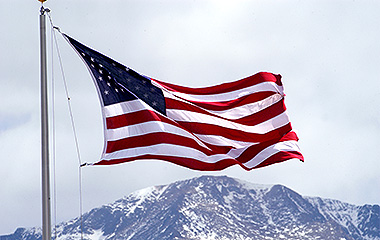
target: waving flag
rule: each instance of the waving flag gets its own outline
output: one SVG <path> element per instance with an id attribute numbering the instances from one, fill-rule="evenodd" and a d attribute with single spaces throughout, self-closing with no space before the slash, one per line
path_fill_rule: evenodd
<path id="1" fill-rule="evenodd" d="M 87 65 L 98 91 L 103 113 L 105 144 L 101 159 L 92 165 L 104 165 L 115 164 L 142 159 L 155 159 L 167 161 L 196 170 L 220 170 L 236 164 L 248 170 L 295 158 L 304 161 L 297 143 L 298 139 L 291 126 L 284 103 L 284 94 L 280 75 L 262 72 L 235 82 L 225 83 L 215 86 L 200 88 L 189 88 L 167 83 L 144 76 L 125 66 L 93 50 L 64 34 L 65 37 Z"/>

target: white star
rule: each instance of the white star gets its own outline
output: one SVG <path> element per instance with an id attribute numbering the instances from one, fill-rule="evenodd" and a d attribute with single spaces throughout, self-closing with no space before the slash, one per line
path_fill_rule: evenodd
<path id="1" fill-rule="evenodd" d="M 131 70 L 127 67 L 125 67 L 125 70 L 127 71 Z"/>
<path id="2" fill-rule="evenodd" d="M 103 79 L 100 75 L 98 78 L 101 82 Z"/>
<path id="3" fill-rule="evenodd" d="M 100 65 L 98 66 L 102 68 L 104 66 L 102 64 L 98 64 Z"/>
<path id="4" fill-rule="evenodd" d="M 103 71 L 100 69 L 99 68 L 99 73 L 102 74 L 103 74 Z"/>
<path id="5" fill-rule="evenodd" d="M 84 52 L 80 53 L 84 56 L 85 56 L 85 53 Z"/>
<path id="6" fill-rule="evenodd" d="M 115 88 L 115 91 L 118 92 L 118 90 L 119 89 Z"/>
<path id="7" fill-rule="evenodd" d="M 94 58 L 92 57 L 90 58 L 92 62 L 94 62 Z"/>
<path id="8" fill-rule="evenodd" d="M 110 82 L 107 82 L 107 85 L 110 86 L 111 86 Z"/>
<path id="9" fill-rule="evenodd" d="M 138 86 L 136 86 L 135 89 L 138 90 L 141 88 Z"/>
<path id="10" fill-rule="evenodd" d="M 155 101 L 153 101 L 152 104 L 153 106 L 157 106 L 157 102 Z"/>
<path id="11" fill-rule="evenodd" d="M 91 64 L 91 67 L 95 68 L 94 64 Z"/>
<path id="12" fill-rule="evenodd" d="M 143 96 L 146 98 L 148 98 L 148 94 L 145 93 Z"/>
<path id="13" fill-rule="evenodd" d="M 149 89 L 153 92 L 155 91 L 155 88 L 154 89 L 153 87 Z"/>
<path id="14" fill-rule="evenodd" d="M 108 89 L 107 91 L 106 89 L 104 92 L 105 95 L 108 95 L 109 93 Z"/>
<path id="15" fill-rule="evenodd" d="M 109 75 L 108 74 L 108 79 L 111 80 L 111 76 Z"/>

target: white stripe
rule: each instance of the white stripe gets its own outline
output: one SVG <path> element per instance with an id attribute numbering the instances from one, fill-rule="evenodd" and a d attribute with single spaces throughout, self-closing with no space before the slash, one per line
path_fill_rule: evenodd
<path id="1" fill-rule="evenodd" d="M 107 160 L 119 159 L 126 158 L 136 157 L 149 154 L 154 155 L 166 156 L 179 157 L 186 157 L 191 158 L 207 163 L 215 163 L 221 160 L 226 159 L 232 159 L 231 157 L 225 154 L 217 154 L 209 156 L 200 151 L 196 149 L 184 146 L 179 145 L 167 144 L 156 144 L 151 146 L 131 148 L 122 150 L 116 152 L 105 154 L 102 159 Z"/>
<path id="2" fill-rule="evenodd" d="M 226 154 L 217 154 L 209 156 L 198 150 L 191 148 L 183 146 L 170 144 L 158 144 L 150 146 L 126 149 L 111 153 L 105 154 L 102 159 L 105 160 L 110 160 L 135 157 L 146 155 L 157 155 L 162 156 L 181 157 L 185 156 L 202 162 L 209 163 L 215 163 L 221 160 L 226 159 L 232 159 L 236 160 L 235 158 L 230 156 L 230 153 Z M 284 151 L 299 151 L 299 148 L 297 142 L 293 140 L 277 143 L 265 149 L 258 154 L 251 160 L 243 164 L 246 167 L 250 169 L 258 165 L 267 159 L 271 156 L 279 152 Z"/>
<path id="3" fill-rule="evenodd" d="M 192 101 L 209 102 L 216 102 L 227 101 L 237 99 L 244 96 L 259 92 L 269 91 L 281 94 L 279 95 L 284 95 L 283 88 L 284 87 L 280 86 L 273 82 L 264 82 L 255 85 L 240 89 L 234 91 L 216 94 L 202 94 L 198 95 L 181 93 L 181 92 L 170 91 L 157 83 L 155 85 L 162 89 L 165 97 L 168 96 L 164 93 L 168 92 L 173 95 L 184 99 Z M 152 83 L 156 83 L 153 80 Z"/>
<path id="4" fill-rule="evenodd" d="M 280 142 L 270 146 L 266 148 L 259 153 L 255 156 L 249 161 L 243 164 L 245 166 L 250 169 L 253 168 L 261 163 L 273 155 L 279 152 L 292 151 L 296 151 L 300 152 L 299 145 L 298 147 L 297 141 L 291 140 L 288 141 Z M 236 159 L 239 156 L 246 150 L 244 149 L 233 149 L 227 154 Z"/>
<path id="5" fill-rule="evenodd" d="M 241 155 L 249 146 L 246 146 L 242 148 L 231 149 L 227 154 L 228 155 L 234 158 L 235 159 Z"/>
<path id="6" fill-rule="evenodd" d="M 210 110 L 205 108 L 200 107 L 188 101 L 186 101 L 168 93 L 165 93 L 165 97 L 180 101 L 186 104 L 194 106 L 208 112 L 221 117 L 229 119 L 238 119 L 251 115 L 260 111 L 268 107 L 269 107 L 283 99 L 283 96 L 279 94 L 274 94 L 260 101 L 255 102 L 247 104 L 237 107 L 221 111 Z"/>
<path id="7" fill-rule="evenodd" d="M 209 111 L 212 113 L 221 117 L 229 119 L 237 119 L 245 117 L 251 115 L 260 111 L 270 106 L 279 101 L 283 98 L 283 96 L 279 94 L 275 94 L 271 96 L 270 96 L 263 100 L 248 104 L 244 105 L 231 109 L 223 111 Z"/>
<path id="8" fill-rule="evenodd" d="M 281 113 L 273 118 L 261 123 L 254 126 L 248 126 L 223 119 L 213 116 L 207 115 L 200 113 L 192 112 L 184 110 L 168 109 L 167 112 L 168 117 L 176 121 L 193 122 L 205 123 L 217 125 L 232 129 L 255 133 L 263 134 L 275 129 L 283 126 L 289 123 L 289 119 L 286 112 Z M 135 112 L 147 109 L 155 111 L 151 107 L 140 100 L 132 100 L 134 101 L 129 101 L 111 105 L 104 107 L 104 114 L 108 117 L 117 116 L 126 112 Z"/>
<path id="9" fill-rule="evenodd" d="M 223 111 L 215 111 L 203 109 L 205 110 L 219 116 L 230 119 L 238 119 L 255 113 L 274 104 L 282 99 L 282 95 L 278 94 L 275 94 L 261 101 L 248 104 L 231 109 Z M 149 105 L 139 99 L 117 103 L 111 105 L 105 106 L 103 111 L 105 117 L 109 117 L 118 116 L 127 113 L 131 113 L 146 109 L 153 110 Z M 188 104 L 192 104 L 185 101 L 171 94 L 164 92 L 165 97 L 171 98 L 180 101 L 182 101 Z"/>
<path id="10" fill-rule="evenodd" d="M 104 115 L 107 119 L 109 117 L 118 116 L 127 113 L 131 113 L 139 111 L 148 109 L 149 110 L 153 110 L 150 106 L 141 100 L 140 99 L 136 99 L 134 100 L 117 103 L 110 105 L 104 107 L 104 112 L 103 110 Z"/>
<path id="11" fill-rule="evenodd" d="M 137 124 L 127 126 L 115 129 L 107 129 L 105 133 L 105 138 L 106 136 L 107 141 L 114 141 L 119 140 L 125 138 L 139 136 L 147 134 L 154 133 L 164 132 L 173 134 L 189 138 L 196 141 L 199 145 L 210 150 L 203 142 L 198 139 L 193 135 L 187 131 L 183 129 L 167 123 L 159 121 L 147 121 L 149 122 L 144 122 Z"/>
<path id="12" fill-rule="evenodd" d="M 193 134 L 197 137 L 202 141 L 209 144 L 217 146 L 231 146 L 235 148 L 242 148 L 253 145 L 257 144 L 258 143 L 250 142 L 246 142 L 234 140 L 229 139 L 222 136 L 216 135 L 209 135 L 197 134 Z"/>
<path id="13" fill-rule="evenodd" d="M 237 158 L 250 146 L 248 146 L 243 148 L 237 149 L 231 149 L 227 154 L 232 157 L 236 159 Z M 296 145 L 292 145 L 296 147 L 294 148 L 292 148 L 291 151 L 296 151 L 300 152 L 297 141 L 293 140 L 288 140 L 290 141 L 278 142 L 276 143 L 268 147 L 268 148 L 276 146 L 276 144 L 278 144 L 286 142 L 294 142 L 292 143 Z"/>
<path id="14" fill-rule="evenodd" d="M 131 148 L 122 150 L 116 152 L 105 154 L 102 159 L 105 160 L 110 160 L 126 158 L 136 157 L 144 155 L 154 155 L 176 157 L 186 157 L 194 159 L 202 162 L 209 163 L 216 163 L 221 160 L 226 159 L 232 159 L 236 160 L 236 158 L 232 157 L 230 153 L 226 154 L 217 154 L 208 156 L 202 152 L 198 150 L 184 146 L 177 145 L 171 144 L 157 144 L 151 146 Z M 297 142 L 293 140 L 277 143 L 265 149 L 258 154 L 251 160 L 243 164 L 246 167 L 250 169 L 258 165 L 273 155 L 279 152 L 284 151 L 300 151 Z M 243 152 L 246 149 L 238 149 Z"/>
<path id="15" fill-rule="evenodd" d="M 236 130 L 243 131 L 251 133 L 264 134 L 268 132 L 283 126 L 289 123 L 289 119 L 286 111 L 268 120 L 253 126 L 249 126 L 237 123 L 227 120 L 213 116 L 207 115 L 200 113 L 187 111 L 183 110 L 167 109 L 167 113 L 168 117 L 174 120 L 184 122 L 192 122 L 209 124 L 216 125 Z"/>
<path id="16" fill-rule="evenodd" d="M 222 136 L 214 135 L 194 134 L 194 135 L 183 129 L 175 126 L 168 123 L 157 121 L 150 121 L 137 124 L 131 125 L 115 129 L 107 129 L 105 132 L 105 138 L 109 141 L 115 141 L 129 137 L 139 136 L 151 133 L 164 132 L 190 138 L 194 140 L 201 146 L 209 149 L 203 142 L 213 145 L 218 146 L 231 146 L 236 148 L 240 148 L 257 143 L 250 142 L 246 142 L 234 140 L 229 139 Z"/>

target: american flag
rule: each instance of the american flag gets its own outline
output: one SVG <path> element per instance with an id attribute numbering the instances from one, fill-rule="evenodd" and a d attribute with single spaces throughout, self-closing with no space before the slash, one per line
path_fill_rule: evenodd
<path id="1" fill-rule="evenodd" d="M 100 160 L 89 164 L 96 165 L 106 165 L 122 163 L 142 159 L 154 159 L 167 161 L 192 169 L 209 171 L 221 170 L 233 165 L 237 164 L 247 170 L 261 167 L 291 159 L 304 160 L 297 143 L 298 138 L 291 126 L 284 103 L 284 93 L 280 75 L 262 72 L 240 80 L 209 87 L 197 88 L 190 88 L 167 83 L 142 75 L 102 54 L 85 46 L 72 38 L 64 34 L 64 36 L 80 56 L 88 68 L 97 88 L 102 107 L 104 126 L 105 146 Z"/>

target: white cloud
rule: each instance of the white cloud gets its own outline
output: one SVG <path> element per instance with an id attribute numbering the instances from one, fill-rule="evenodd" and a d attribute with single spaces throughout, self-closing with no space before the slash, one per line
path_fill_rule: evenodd
<path id="1" fill-rule="evenodd" d="M 53 20 L 63 31 L 87 45 L 153 78 L 188 86 L 203 86 L 239 79 L 260 71 L 269 71 L 282 74 L 288 109 L 294 128 L 298 130 L 305 163 L 291 161 L 248 172 L 236 167 L 210 174 L 223 174 L 259 183 L 278 183 L 286 185 L 302 194 L 327 197 L 358 204 L 379 203 L 379 165 L 376 161 L 380 154 L 378 137 L 380 133 L 379 91 L 380 35 L 377 29 L 379 2 L 317 1 L 267 1 L 263 2 L 243 1 L 103 1 L 52 1 L 45 3 L 52 11 Z M 0 31 L 5 34 L 0 48 L 0 67 L 2 74 L 0 93 L 2 100 L 0 107 L 0 148 L 2 155 L 2 168 L 0 168 L 2 200 L 0 215 L 9 217 L 0 228 L 0 233 L 13 232 L 17 226 L 39 226 L 40 222 L 39 69 L 38 2 L 0 2 Z M 158 161 L 140 161 L 116 166 L 83 168 L 83 197 L 85 210 L 114 200 L 137 189 L 205 174 Z M 58 36 L 67 81 L 69 88 L 81 154 L 83 162 L 99 158 L 103 145 L 102 121 L 96 92 L 86 68 L 66 42 Z M 78 165 L 64 91 L 58 68 L 56 68 L 56 103 L 57 159 L 56 163 L 58 222 L 78 215 Z M 17 9 L 18 15 L 8 9 Z"/>

